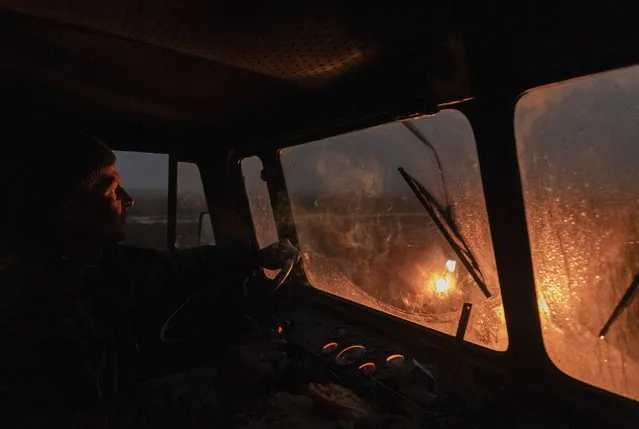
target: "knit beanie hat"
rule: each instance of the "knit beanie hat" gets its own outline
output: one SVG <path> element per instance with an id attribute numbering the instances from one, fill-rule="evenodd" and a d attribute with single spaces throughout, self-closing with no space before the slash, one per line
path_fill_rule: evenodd
<path id="1" fill-rule="evenodd" d="M 0 212 L 0 229 L 27 226 L 39 217 L 47 216 L 52 205 L 64 198 L 76 193 L 90 190 L 97 182 L 103 171 L 116 163 L 116 155 L 100 140 L 79 131 L 64 131 L 47 129 L 23 134 L 19 145 L 9 149 L 3 158 L 0 176 L 0 194 L 2 205 Z"/>

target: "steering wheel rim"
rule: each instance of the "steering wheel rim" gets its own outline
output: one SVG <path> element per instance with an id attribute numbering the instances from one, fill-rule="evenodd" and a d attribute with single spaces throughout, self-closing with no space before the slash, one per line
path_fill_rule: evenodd
<path id="1" fill-rule="evenodd" d="M 272 292 L 276 292 L 290 277 L 294 269 L 300 258 L 300 252 L 297 248 L 289 259 L 285 262 L 284 267 L 280 269 L 280 271 L 275 277 L 272 281 L 273 285 L 273 289 Z"/>
<path id="2" fill-rule="evenodd" d="M 297 249 L 285 263 L 278 274 L 272 279 L 267 279 L 267 283 L 271 283 L 273 285 L 270 293 L 274 293 L 281 288 L 282 285 L 287 282 L 300 258 L 300 253 Z M 189 304 L 195 300 L 201 293 L 196 292 L 190 296 L 175 309 L 163 324 L 160 330 L 160 340 L 164 343 L 174 343 L 181 340 L 177 339 L 172 340 L 167 336 L 167 332 L 171 330 L 174 321 L 184 310 Z M 221 290 L 214 294 L 210 299 L 213 301 L 217 299 L 225 292 L 225 290 Z M 229 313 L 224 316 L 224 319 L 228 318 L 237 313 L 240 309 L 239 307 L 238 309 Z M 244 282 L 244 284 L 252 277 L 248 275 Z"/>

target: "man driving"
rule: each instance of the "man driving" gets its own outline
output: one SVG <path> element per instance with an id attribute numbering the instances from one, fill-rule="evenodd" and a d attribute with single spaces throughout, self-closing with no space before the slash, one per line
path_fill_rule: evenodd
<path id="1" fill-rule="evenodd" d="M 216 287 L 196 280 L 208 277 L 221 284 L 228 278 L 241 278 L 259 266 L 276 270 L 292 250 L 289 245 L 280 243 L 258 251 L 209 247 L 161 252 L 121 246 L 127 211 L 135 202 L 123 187 L 115 165 L 116 157 L 108 147 L 93 137 L 77 132 L 47 131 L 34 134 L 4 158 L 0 242 L 0 336 L 2 343 L 0 374 L 0 417 L 38 425 L 44 422 L 95 426 L 105 404 L 113 401 L 137 381 L 141 341 L 152 342 L 159 334 L 161 322 L 200 286 Z"/>

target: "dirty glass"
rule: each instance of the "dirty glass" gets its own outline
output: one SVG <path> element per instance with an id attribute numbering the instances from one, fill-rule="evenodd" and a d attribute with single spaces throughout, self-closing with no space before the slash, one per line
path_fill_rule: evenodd
<path id="1" fill-rule="evenodd" d="M 307 277 L 313 286 L 324 291 L 423 326 L 451 335 L 455 335 L 464 302 L 473 304 L 465 340 L 497 350 L 506 350 L 508 342 L 473 133 L 470 122 L 457 110 L 445 110 L 437 114 L 410 120 L 408 124 L 396 122 L 281 150 L 281 158 L 303 256 L 303 265 Z M 488 299 L 480 290 L 467 269 L 400 174 L 399 167 L 421 182 L 439 204 L 449 207 L 460 232 L 476 260 L 491 295 Z"/>
<path id="2" fill-rule="evenodd" d="M 252 217 L 253 224 L 257 242 L 260 249 L 264 248 L 279 241 L 279 237 L 276 226 L 275 219 L 266 182 L 262 178 L 263 165 L 261 159 L 257 156 L 241 159 L 241 167 L 247 196 Z M 264 268 L 263 271 L 268 278 L 274 279 L 280 270 L 271 270 Z"/>
<path id="3" fill-rule="evenodd" d="M 591 76 L 529 91 L 518 102 L 515 115 L 515 126 L 540 315 L 545 346 L 553 362 L 563 371 L 574 378 L 637 400 L 639 396 L 639 302 L 632 299 L 604 336 L 601 330 L 639 271 L 639 87 L 639 66 Z"/>
<path id="4" fill-rule="evenodd" d="M 263 165 L 259 157 L 255 156 L 242 159 L 241 164 L 245 187 L 246 192 L 252 216 L 258 247 L 263 248 L 279 241 L 275 220 L 266 183 L 262 178 Z"/>

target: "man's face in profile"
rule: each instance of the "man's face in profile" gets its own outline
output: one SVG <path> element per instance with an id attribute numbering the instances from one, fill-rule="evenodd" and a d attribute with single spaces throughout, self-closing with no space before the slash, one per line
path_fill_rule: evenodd
<path id="1" fill-rule="evenodd" d="M 126 211 L 133 205 L 134 201 L 132 197 L 126 192 L 122 186 L 120 175 L 114 166 L 106 170 L 96 185 L 95 194 L 97 201 L 95 205 L 96 225 L 96 231 L 98 234 L 98 238 L 102 237 L 106 242 L 120 242 L 125 238 L 124 229 L 126 222 Z"/>
<path id="2" fill-rule="evenodd" d="M 126 222 L 126 210 L 133 206 L 134 200 L 122 187 L 120 175 L 115 167 L 109 167 L 103 171 L 93 188 L 73 197 L 65 211 L 73 229 L 87 239 L 102 245 L 119 243 L 125 238 L 124 229 Z"/>

